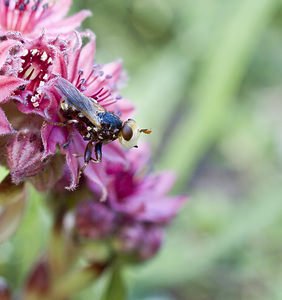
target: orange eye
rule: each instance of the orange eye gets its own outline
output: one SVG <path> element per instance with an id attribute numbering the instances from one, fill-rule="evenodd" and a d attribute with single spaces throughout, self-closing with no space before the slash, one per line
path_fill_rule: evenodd
<path id="1" fill-rule="evenodd" d="M 132 128 L 128 125 L 124 125 L 122 128 L 121 132 L 124 139 L 124 140 L 128 141 L 132 138 L 133 134 L 133 132 Z"/>

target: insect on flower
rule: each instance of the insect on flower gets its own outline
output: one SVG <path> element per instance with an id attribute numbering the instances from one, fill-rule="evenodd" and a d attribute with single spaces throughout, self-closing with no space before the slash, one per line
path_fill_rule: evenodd
<path id="1" fill-rule="evenodd" d="M 132 118 L 124 122 L 115 114 L 106 110 L 94 99 L 86 96 L 67 80 L 62 78 L 58 78 L 56 87 L 63 97 L 63 98 L 60 104 L 60 108 L 62 115 L 66 120 L 64 123 L 54 123 L 54 125 L 65 126 L 72 124 L 79 132 L 82 136 L 84 140 L 88 141 L 83 158 L 84 156 L 84 164 L 79 172 L 78 181 L 82 173 L 90 161 L 97 163 L 101 162 L 102 158 L 102 145 L 110 143 L 118 138 L 120 143 L 126 148 L 137 147 L 137 141 L 141 132 L 148 134 L 150 134 L 152 130 L 144 129 L 140 129 L 137 124 Z M 95 158 L 91 158 L 94 146 L 95 144 Z"/>

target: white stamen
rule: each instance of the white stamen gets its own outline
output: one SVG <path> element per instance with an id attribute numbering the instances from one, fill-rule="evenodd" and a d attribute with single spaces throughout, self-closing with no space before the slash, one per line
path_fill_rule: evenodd
<path id="1" fill-rule="evenodd" d="M 87 133 L 86 138 L 90 138 L 91 134 L 90 136 L 90 133 Z"/>
<path id="2" fill-rule="evenodd" d="M 87 126 L 87 131 L 90 131 L 92 128 L 89 126 Z"/>
<path id="3" fill-rule="evenodd" d="M 38 104 L 40 103 L 37 102 L 33 103 L 34 108 L 35 107 L 38 107 L 40 105 Z"/>
<path id="4" fill-rule="evenodd" d="M 38 95 L 41 95 L 42 94 L 42 90 L 40 88 L 37 92 Z"/>
<path id="5" fill-rule="evenodd" d="M 38 49 L 32 49 L 31 52 L 31 54 L 34 56 L 38 51 L 39 53 Z"/>
<path id="6" fill-rule="evenodd" d="M 31 102 L 35 102 L 37 99 L 37 97 L 36 96 L 32 96 L 31 98 Z"/>
<path id="7" fill-rule="evenodd" d="M 44 81 L 40 81 L 39 86 L 41 87 L 45 85 L 45 82 Z"/>
<path id="8" fill-rule="evenodd" d="M 80 113 L 77 115 L 81 118 L 83 118 L 85 116 L 81 113 Z"/>
<path id="9" fill-rule="evenodd" d="M 35 79 L 40 71 L 36 71 L 31 65 L 26 71 L 24 77 L 25 78 L 29 77 L 31 73 L 32 73 L 31 77 L 29 79 L 31 80 Z"/>
<path id="10" fill-rule="evenodd" d="M 46 61 L 48 57 L 47 52 L 46 54 L 45 50 L 41 56 L 41 60 L 43 61 Z"/>
<path id="11" fill-rule="evenodd" d="M 64 100 L 63 102 L 62 100 L 61 105 L 62 110 L 67 110 L 68 109 L 68 105 Z"/>
<path id="12" fill-rule="evenodd" d="M 44 80 L 47 80 L 48 76 L 46 73 L 43 77 Z"/>
<path id="13" fill-rule="evenodd" d="M 19 71 L 20 74 L 23 70 L 23 68 L 20 68 Z"/>
<path id="14" fill-rule="evenodd" d="M 29 51 L 26 49 L 24 49 L 22 56 L 26 56 L 27 55 Z"/>
<path id="15" fill-rule="evenodd" d="M 48 63 L 52 63 L 53 61 L 51 57 L 48 59 Z"/>

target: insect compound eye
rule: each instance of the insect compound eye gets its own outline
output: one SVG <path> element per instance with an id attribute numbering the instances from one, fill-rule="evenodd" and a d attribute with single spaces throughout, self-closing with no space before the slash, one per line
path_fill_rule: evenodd
<path id="1" fill-rule="evenodd" d="M 126 141 L 128 141 L 132 138 L 133 134 L 133 131 L 130 125 L 125 124 L 122 128 L 121 133 L 123 137 Z"/>
<path id="2" fill-rule="evenodd" d="M 119 134 L 119 140 L 122 146 L 123 146 L 128 149 L 129 149 L 137 145 L 137 142 L 140 135 L 140 130 L 138 126 L 134 120 L 130 119 L 128 119 L 128 120 L 124 122 L 121 130 Z"/>

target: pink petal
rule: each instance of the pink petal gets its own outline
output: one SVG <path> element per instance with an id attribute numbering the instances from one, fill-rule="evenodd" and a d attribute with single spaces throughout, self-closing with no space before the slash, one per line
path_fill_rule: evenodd
<path id="1" fill-rule="evenodd" d="M 144 169 L 148 164 L 148 163 L 151 158 L 150 153 L 151 155 L 150 147 L 148 143 L 141 143 L 138 145 L 138 149 L 131 149 L 127 152 L 127 156 L 130 162 L 131 168 L 134 172 Z"/>
<path id="2" fill-rule="evenodd" d="M 8 134 L 14 131 L 13 130 L 13 129 L 10 123 L 9 123 L 3 110 L 0 107 L 0 135 Z"/>
<path id="3" fill-rule="evenodd" d="M 118 79 L 119 80 L 122 70 L 122 63 L 119 59 L 119 61 L 109 63 L 104 65 L 102 69 L 103 71 L 106 75 L 108 74 L 112 76 L 113 77 L 105 82 L 109 85 L 109 86 L 113 84 L 113 83 L 117 83 Z"/>
<path id="4" fill-rule="evenodd" d="M 70 57 L 69 65 L 68 66 L 68 80 L 74 84 L 75 86 L 76 84 L 75 79 L 77 78 L 78 74 L 79 67 L 78 66 L 79 61 L 81 52 L 81 49 L 78 49 L 74 51 Z"/>
<path id="5" fill-rule="evenodd" d="M 41 133 L 42 140 L 45 150 L 43 155 L 43 159 L 47 157 L 49 155 L 56 153 L 57 147 L 57 145 L 62 145 L 66 143 L 67 141 L 65 129 L 62 128 L 58 126 L 48 125 L 42 126 Z"/>
<path id="6" fill-rule="evenodd" d="M 113 185 L 109 185 L 108 187 L 109 193 L 109 201 L 112 208 L 117 211 L 131 215 L 135 217 L 145 210 L 145 206 L 144 204 L 147 198 L 151 196 L 149 195 L 133 195 L 121 200 L 116 198 L 116 196 Z"/>
<path id="7" fill-rule="evenodd" d="M 110 163 L 107 164 L 115 163 L 113 164 L 120 164 L 124 167 L 127 166 L 128 168 L 129 164 L 126 157 L 126 153 L 121 146 L 118 141 L 115 141 L 103 146 L 103 162 L 104 160 Z"/>
<path id="8" fill-rule="evenodd" d="M 78 171 L 79 169 L 78 158 L 74 157 L 73 154 L 76 154 L 74 149 L 72 143 L 71 143 L 68 148 L 68 151 L 66 151 L 66 162 L 70 172 L 70 178 L 71 180 L 69 186 L 65 188 L 69 190 L 74 190 L 77 186 Z"/>
<path id="9" fill-rule="evenodd" d="M 56 75 L 58 75 L 64 78 L 67 78 L 68 74 L 66 62 L 62 52 L 58 51 L 57 52 L 56 58 L 53 65 L 53 67 L 52 72 Z"/>
<path id="10" fill-rule="evenodd" d="M 84 79 L 85 77 L 86 79 L 93 69 L 94 55 L 95 55 L 96 47 L 96 43 L 95 39 L 96 39 L 95 35 L 91 32 L 89 32 L 90 37 L 90 41 L 82 48 L 80 57 L 79 61 L 79 65 L 78 68 L 82 70 L 83 70 L 84 74 L 83 75 Z"/>
<path id="11" fill-rule="evenodd" d="M 146 177 L 140 185 L 139 188 L 143 190 L 147 190 L 151 192 L 150 193 L 156 197 L 158 197 L 164 195 L 170 191 L 177 177 L 175 173 L 170 171 L 166 171 L 156 174 L 151 174 Z"/>
<path id="12" fill-rule="evenodd" d="M 106 186 L 107 186 L 108 179 L 103 166 L 102 167 L 102 163 L 95 165 L 94 163 L 90 163 L 88 167 L 85 169 L 84 173 L 88 180 L 88 182 L 90 186 L 96 192 L 97 192 L 97 188 L 100 195 L 100 201 L 105 201 L 107 198 L 108 194 Z"/>
<path id="13" fill-rule="evenodd" d="M 120 113 L 123 120 L 127 120 L 129 118 L 134 114 L 135 108 L 132 102 L 129 100 L 123 98 L 119 100 L 113 104 L 112 103 L 111 107 L 107 109 L 115 113 Z"/>
<path id="14" fill-rule="evenodd" d="M 16 45 L 19 45 L 19 42 L 14 40 L 5 40 L 7 41 L 2 41 L 0 44 L 0 67 L 4 64 L 6 60 L 9 53 L 10 48 Z"/>
<path id="15" fill-rule="evenodd" d="M 59 20 L 63 18 L 68 12 L 71 6 L 72 2 L 72 0 L 62 0 L 55 2 L 55 5 L 51 8 L 52 10 L 52 19 L 57 20 Z"/>
<path id="16" fill-rule="evenodd" d="M 122 65 L 120 61 L 116 62 L 114 62 L 104 65 L 101 70 L 104 74 L 100 76 L 91 84 L 90 84 L 85 92 L 85 95 L 89 96 L 93 95 L 96 91 L 103 87 L 103 88 L 107 89 L 112 92 L 115 92 L 117 89 L 117 85 L 120 78 L 121 73 L 122 69 Z M 109 75 L 111 76 L 109 79 Z"/>
<path id="17" fill-rule="evenodd" d="M 16 77 L 0 75 L 0 104 L 4 100 L 9 96 L 10 96 L 13 91 L 21 85 L 25 84 L 27 82 L 24 80 Z"/>
<path id="18" fill-rule="evenodd" d="M 141 221 L 156 222 L 169 222 L 172 218 L 176 217 L 175 216 L 183 205 L 187 198 L 187 197 L 183 195 L 184 196 L 166 197 L 165 197 L 157 199 L 154 198 L 150 199 L 146 199 L 145 209 L 136 215 L 136 218 Z"/>
<path id="19" fill-rule="evenodd" d="M 52 21 L 48 20 L 49 22 L 46 21 L 46 24 L 44 24 L 48 30 L 48 34 L 55 34 L 59 33 L 64 34 L 68 33 L 80 26 L 81 22 L 87 17 L 92 15 L 93 14 L 89 11 L 87 10 L 83 10 L 78 13 L 74 15 L 57 22 Z"/>

